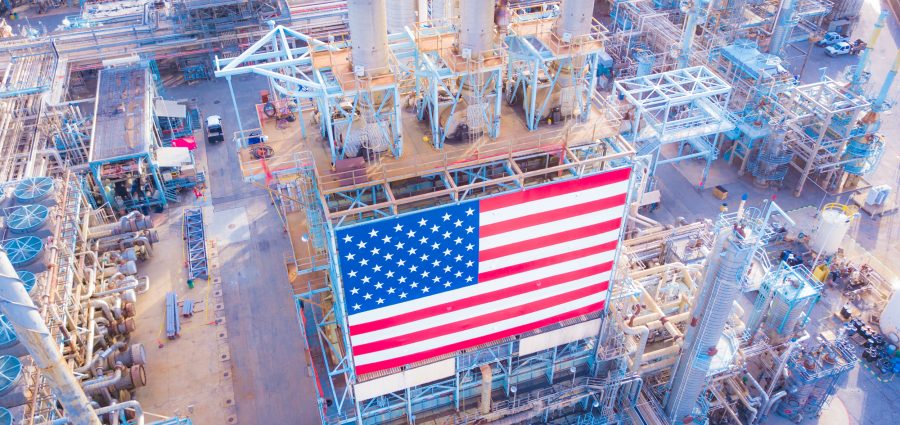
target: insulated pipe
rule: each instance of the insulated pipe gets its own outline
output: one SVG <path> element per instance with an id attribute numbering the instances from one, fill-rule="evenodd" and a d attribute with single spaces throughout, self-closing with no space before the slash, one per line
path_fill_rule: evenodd
<path id="1" fill-rule="evenodd" d="M 764 410 L 768 405 L 770 401 L 770 397 L 763 389 L 756 379 L 749 372 L 745 372 L 744 376 L 749 383 L 759 392 L 762 399 L 761 405 L 759 410 Z M 753 418 L 749 421 L 748 420 L 748 424 L 751 425 L 755 422 L 756 415 L 755 413 Z"/>
<path id="2" fill-rule="evenodd" d="M 91 267 L 84 266 L 88 271 L 89 276 L 87 280 L 88 289 L 87 293 L 83 294 L 83 298 L 87 299 L 91 298 L 96 288 L 97 268 L 99 267 L 99 263 L 98 258 L 96 253 L 92 251 L 85 251 L 80 253 L 76 254 L 76 257 L 80 257 L 87 256 L 93 257 L 93 263 Z"/>
<path id="3" fill-rule="evenodd" d="M 636 348 L 630 369 L 631 372 L 638 371 L 641 365 L 649 334 L 650 329 L 646 326 L 642 326 L 634 328 L 628 326 L 624 323 L 620 323 L 625 334 L 627 335 L 640 337 L 637 349 Z"/>
<path id="4" fill-rule="evenodd" d="M 492 368 L 490 364 L 482 364 L 480 367 L 482 377 L 481 388 L 480 411 L 481 414 L 487 414 L 491 412 L 491 396 L 493 375 L 492 372 Z"/>
<path id="5" fill-rule="evenodd" d="M 564 41 L 567 35 L 574 38 L 589 35 L 591 31 L 592 22 L 593 18 L 594 0 L 562 0 L 560 4 L 560 13 L 555 30 L 557 36 Z"/>
<path id="6" fill-rule="evenodd" d="M 144 417 L 143 410 L 138 401 L 134 400 L 118 403 L 114 405 L 103 407 L 96 409 L 96 414 L 104 414 L 129 409 L 134 410 L 137 421 L 134 425 L 144 425 L 145 421 Z M 63 417 L 65 418 L 56 419 L 51 422 L 51 425 L 68 425 L 70 422 L 78 425 L 82 424 L 69 417 Z M 101 423 L 98 420 L 97 424 Z"/>
<path id="7" fill-rule="evenodd" d="M 93 308 L 100 308 L 103 312 L 104 317 L 111 322 L 115 322 L 118 318 L 113 314 L 112 310 L 107 302 L 100 299 L 92 299 L 90 302 L 90 306 Z"/>
<path id="8" fill-rule="evenodd" d="M 460 23 L 458 36 L 459 50 L 458 54 L 463 54 L 463 50 L 471 50 L 471 59 L 476 59 L 493 48 L 494 34 L 494 2 L 481 0 L 460 0 Z"/>
<path id="9" fill-rule="evenodd" d="M 750 418 L 747 423 L 753 423 L 758 413 L 758 409 L 754 407 L 748 398 L 748 394 L 745 394 L 737 385 L 734 381 L 734 379 L 727 379 L 725 381 L 739 397 L 744 405 L 750 413 Z"/>
<path id="10" fill-rule="evenodd" d="M 782 390 L 772 396 L 769 402 L 763 407 L 762 411 L 762 415 L 759 416 L 758 421 L 760 423 L 764 423 L 773 406 L 775 406 L 781 399 L 787 395 L 786 391 Z M 752 423 L 748 425 L 753 425 Z"/>
<path id="11" fill-rule="evenodd" d="M 124 366 L 117 368 L 112 375 L 102 375 L 99 377 L 91 380 L 85 381 L 82 384 L 85 392 L 91 394 L 113 385 L 120 381 L 122 377 L 122 371 Z"/>
<path id="12" fill-rule="evenodd" d="M 138 288 L 143 285 L 135 279 L 133 283 L 123 286 L 117 288 L 95 293 L 95 298 L 101 298 L 110 295 L 119 293 Z M 149 278 L 145 281 L 147 282 L 144 286 L 149 290 Z"/>
<path id="13" fill-rule="evenodd" d="M 809 335 L 806 331 L 802 336 L 795 341 L 791 343 L 787 349 L 783 354 L 776 369 L 774 370 L 772 379 L 770 382 L 766 392 L 770 394 L 773 392 L 779 378 L 784 370 L 788 360 L 793 351 L 800 345 L 800 343 L 808 339 Z"/>
<path id="14" fill-rule="evenodd" d="M 97 415 L 91 407 L 90 402 L 72 372 L 68 367 L 45 323 L 11 264 L 5 251 L 0 247 L 0 311 L 6 315 L 16 332 L 20 341 L 26 348 L 41 371 L 42 375 L 47 378 L 53 393 L 72 422 L 79 425 L 100 425 L 101 423 Z"/>
<path id="15" fill-rule="evenodd" d="M 140 245 L 144 247 L 148 255 L 153 256 L 153 251 L 152 244 L 146 236 L 137 237 L 122 239 L 119 242 L 119 247 L 120 251 L 124 251 L 124 250 L 129 247 L 125 245 L 129 242 L 132 246 L 136 245 Z"/>
<path id="16" fill-rule="evenodd" d="M 347 0 L 348 23 L 352 49 L 352 64 L 354 68 L 361 67 L 362 71 L 369 76 L 388 74 L 388 55 L 386 0 Z"/>
<path id="17" fill-rule="evenodd" d="M 99 353 L 97 353 L 94 357 L 90 359 L 90 362 L 79 368 L 75 369 L 75 372 L 82 373 L 87 373 L 95 369 L 93 369 L 100 361 L 109 357 L 112 353 L 126 346 L 124 341 L 119 341 L 109 347 L 103 351 Z"/>

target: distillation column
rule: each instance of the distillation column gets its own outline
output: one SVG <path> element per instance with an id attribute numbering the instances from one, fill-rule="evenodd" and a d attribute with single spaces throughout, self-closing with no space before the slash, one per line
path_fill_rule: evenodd
<path id="1" fill-rule="evenodd" d="M 82 387 L 67 364 L 44 321 L 14 269 L 5 251 L 0 248 L 0 310 L 9 319 L 19 339 L 49 382 L 53 392 L 71 422 L 78 425 L 100 425 L 101 423 Z"/>
<path id="2" fill-rule="evenodd" d="M 713 249 L 708 257 L 704 275 L 704 281 L 692 312 L 691 320 L 686 332 L 682 353 L 674 374 L 671 389 L 668 394 L 665 406 L 667 416 L 672 423 L 684 421 L 692 417 L 693 412 L 704 389 L 712 358 L 717 354 L 716 347 L 723 333 L 734 302 L 742 290 L 741 278 L 744 274 L 757 244 L 758 239 L 749 226 L 745 227 L 741 222 L 734 223 L 724 222 L 719 227 Z"/>

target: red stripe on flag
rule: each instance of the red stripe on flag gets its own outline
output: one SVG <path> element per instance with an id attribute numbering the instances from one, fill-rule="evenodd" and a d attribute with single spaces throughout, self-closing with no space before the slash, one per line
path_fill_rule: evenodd
<path id="1" fill-rule="evenodd" d="M 554 286 L 612 270 L 613 262 L 607 262 L 574 271 L 556 275 L 551 277 L 501 289 L 488 293 L 457 300 L 443 304 L 425 308 L 419 310 L 365 323 L 349 326 L 350 335 L 359 335 L 415 321 L 456 310 L 472 307 L 504 299 L 538 289 Z"/>
<path id="2" fill-rule="evenodd" d="M 551 246 L 593 236 L 612 231 L 617 230 L 622 220 L 618 218 L 604 222 L 593 224 L 587 226 L 527 240 L 511 244 L 488 249 L 479 252 L 479 261 L 486 261 L 518 253 Z"/>
<path id="3" fill-rule="evenodd" d="M 480 226 L 479 231 L 479 236 L 483 238 L 503 233 L 550 222 L 557 221 L 624 205 L 626 200 L 626 194 L 623 193 L 603 199 L 587 202 L 573 206 L 524 216 L 504 221 Z"/>
<path id="4" fill-rule="evenodd" d="M 388 360 L 366 364 L 356 366 L 356 373 L 361 375 L 385 369 L 398 367 L 437 356 L 450 353 L 477 345 L 486 343 L 511 336 L 570 319 L 602 310 L 605 302 L 600 302 L 558 315 L 491 334 L 428 350 L 405 356 L 398 357 Z"/>
<path id="5" fill-rule="evenodd" d="M 596 187 L 628 180 L 631 168 L 624 168 L 586 177 L 528 189 L 519 192 L 511 193 L 481 200 L 479 206 L 481 212 L 485 212 L 531 201 L 539 200 L 550 197 L 572 193 Z"/>
<path id="6" fill-rule="evenodd" d="M 476 328 L 556 306 L 590 296 L 608 289 L 608 281 L 595 284 L 565 293 L 559 294 L 528 303 L 450 323 L 443 323 L 436 327 L 429 328 L 398 336 L 358 345 L 353 345 L 353 351 L 354 355 L 368 354 L 414 343 Z"/>
<path id="7" fill-rule="evenodd" d="M 592 255 L 615 250 L 618 241 L 616 240 L 607 243 L 582 249 L 572 251 L 557 255 L 506 267 L 478 274 L 478 282 L 484 282 L 545 267 L 564 262 Z"/>

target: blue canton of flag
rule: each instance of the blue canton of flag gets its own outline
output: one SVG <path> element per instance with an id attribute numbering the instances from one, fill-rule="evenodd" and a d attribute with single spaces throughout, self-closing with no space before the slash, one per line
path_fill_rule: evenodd
<path id="1" fill-rule="evenodd" d="M 478 220 L 478 202 L 466 202 L 402 216 L 391 220 L 382 220 L 337 230 L 337 245 L 341 258 L 341 273 L 347 314 L 354 314 L 388 306 L 476 284 L 478 276 L 478 261 L 479 243 Z"/>

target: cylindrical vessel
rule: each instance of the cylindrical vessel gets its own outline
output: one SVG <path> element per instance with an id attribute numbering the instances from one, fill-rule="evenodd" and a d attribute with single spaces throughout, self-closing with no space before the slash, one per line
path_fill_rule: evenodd
<path id="1" fill-rule="evenodd" d="M 493 2 L 481 0 L 460 0 L 459 48 L 461 53 L 465 50 L 471 50 L 471 58 L 475 58 L 492 49 L 494 36 L 494 18 Z"/>
<path id="2" fill-rule="evenodd" d="M 560 7 L 560 16 L 555 30 L 557 35 L 562 39 L 567 34 L 573 37 L 577 37 L 590 34 L 593 16 L 594 0 L 562 0 Z"/>
<path id="3" fill-rule="evenodd" d="M 456 15 L 457 9 L 456 5 L 459 0 L 431 0 L 431 11 L 430 20 L 446 20 L 454 18 Z"/>
<path id="4" fill-rule="evenodd" d="M 388 63 L 387 21 L 385 0 L 348 0 L 348 13 L 352 52 L 352 64 L 356 73 L 359 66 L 367 75 L 381 75 L 389 72 Z"/>
<path id="5" fill-rule="evenodd" d="M 848 231 L 855 216 L 855 211 L 842 205 L 836 204 L 826 205 L 819 217 L 817 228 L 810 236 L 809 245 L 810 249 L 822 255 L 827 256 L 836 253 L 839 248 L 844 237 Z"/>
<path id="6" fill-rule="evenodd" d="M 403 32 L 405 27 L 413 25 L 417 21 L 416 8 L 419 0 L 392 0 L 388 3 L 387 24 L 387 28 L 390 34 Z"/>

